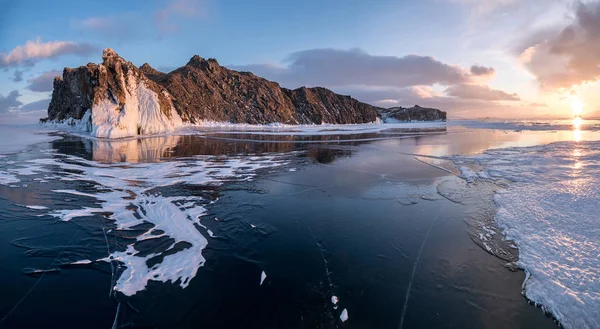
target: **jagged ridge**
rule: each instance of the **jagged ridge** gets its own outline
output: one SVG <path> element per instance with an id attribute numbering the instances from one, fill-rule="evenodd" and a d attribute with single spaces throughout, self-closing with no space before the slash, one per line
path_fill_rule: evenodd
<path id="1" fill-rule="evenodd" d="M 340 95 L 322 87 L 310 88 L 303 87 L 293 90 L 283 88 L 276 83 L 259 77 L 249 72 L 239 72 L 222 67 L 214 58 L 206 60 L 196 55 L 184 66 L 169 73 L 161 73 L 146 63 L 138 68 L 117 55 L 112 49 L 105 49 L 103 55 L 103 61 L 100 65 L 91 63 L 75 69 L 65 68 L 61 77 L 55 79 L 52 99 L 48 111 L 48 120 L 83 119 L 90 120 L 90 131 L 94 136 L 111 138 L 169 131 L 182 122 L 198 123 L 205 121 L 258 124 L 276 123 L 293 124 L 351 124 L 375 122 L 380 115 L 376 107 L 360 102 L 349 96 Z M 411 114 L 403 121 L 420 120 Z M 390 116 L 390 112 L 384 109 L 383 114 Z M 439 120 L 439 116 L 428 120 Z"/>

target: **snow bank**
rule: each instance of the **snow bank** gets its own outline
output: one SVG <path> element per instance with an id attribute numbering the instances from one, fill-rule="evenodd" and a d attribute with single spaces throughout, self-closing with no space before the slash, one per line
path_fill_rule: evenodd
<path id="1" fill-rule="evenodd" d="M 600 141 L 581 143 L 568 142 L 525 148 L 513 148 L 488 151 L 479 156 L 458 158 L 457 163 L 472 162 L 483 167 L 483 172 L 460 169 L 466 179 L 500 178 L 512 181 L 507 188 L 495 195 L 497 207 L 496 222 L 503 229 L 507 239 L 515 242 L 519 249 L 520 257 L 518 264 L 527 274 L 523 287 L 525 296 L 556 317 L 565 328 L 600 328 L 600 250 L 600 222 L 597 215 L 600 210 Z"/>
<path id="2" fill-rule="evenodd" d="M 345 135 L 354 134 L 377 133 L 384 132 L 387 130 L 413 130 L 444 129 L 447 123 L 434 121 L 428 122 L 380 123 L 352 124 L 341 125 L 333 124 L 311 125 L 292 125 L 276 123 L 263 125 L 243 124 L 236 124 L 224 122 L 207 122 L 209 121 L 196 124 L 184 124 L 183 128 L 177 131 L 178 134 L 212 133 L 219 134 L 227 134 L 231 133 L 240 134 L 267 135 L 294 135 L 298 136 L 307 135 Z"/>

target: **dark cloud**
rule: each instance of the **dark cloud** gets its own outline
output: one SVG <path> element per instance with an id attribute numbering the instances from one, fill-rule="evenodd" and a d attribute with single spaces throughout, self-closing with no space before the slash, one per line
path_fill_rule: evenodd
<path id="1" fill-rule="evenodd" d="M 13 72 L 13 76 L 11 80 L 14 82 L 19 82 L 23 81 L 23 75 L 24 71 L 20 70 L 16 70 Z"/>
<path id="2" fill-rule="evenodd" d="M 51 100 L 49 97 L 48 99 L 44 99 L 26 104 L 19 107 L 19 111 L 23 112 L 42 111 L 46 111 L 48 108 L 49 104 Z"/>
<path id="3" fill-rule="evenodd" d="M 464 99 L 473 99 L 491 101 L 499 101 L 503 100 L 510 101 L 519 101 L 520 99 L 517 94 L 509 94 L 503 91 L 493 89 L 485 85 L 467 84 L 461 84 L 457 85 L 449 86 L 446 90 L 446 94 L 450 96 L 458 97 Z"/>
<path id="4" fill-rule="evenodd" d="M 27 41 L 24 45 L 20 45 L 16 47 L 8 53 L 0 52 L 0 68 L 27 66 L 31 66 L 36 62 L 44 59 L 48 59 L 66 55 L 71 55 L 86 56 L 98 51 L 96 48 L 88 44 L 69 41 L 55 41 L 43 42 L 39 39 L 32 41 Z"/>
<path id="5" fill-rule="evenodd" d="M 289 89 L 304 86 L 323 86 L 341 94 L 349 95 L 361 101 L 384 107 L 421 105 L 473 116 L 483 116 L 482 109 L 504 109 L 508 106 L 495 101 L 519 101 L 519 96 L 490 88 L 485 85 L 476 84 L 483 78 L 489 78 L 495 74 L 494 68 L 477 65 L 468 68 L 447 64 L 427 56 L 410 55 L 402 57 L 371 55 L 359 49 L 344 50 L 330 49 L 314 49 L 294 53 L 287 58 L 284 66 L 261 64 L 237 66 L 228 66 L 233 69 L 252 72 L 259 76 L 278 82 Z M 445 90 L 437 86 L 446 86 Z M 509 112 L 514 110 L 509 106 Z"/>
<path id="6" fill-rule="evenodd" d="M 53 82 L 55 77 L 63 75 L 61 71 L 53 70 L 42 73 L 40 76 L 28 80 L 29 85 L 26 88 L 32 91 L 37 92 L 48 92 L 53 90 Z"/>
<path id="7" fill-rule="evenodd" d="M 520 55 L 521 59 L 529 70 L 538 78 L 543 87 L 552 89 L 559 88 L 567 88 L 587 82 L 592 82 L 600 79 L 600 1 L 585 4 L 580 1 L 576 6 L 573 22 L 557 33 L 537 35 L 537 41 L 524 48 Z M 536 39 L 532 37 L 532 41 Z"/>
<path id="8" fill-rule="evenodd" d="M 293 88 L 303 86 L 325 86 L 332 87 L 337 86 L 356 85 L 406 87 L 417 85 L 430 85 L 437 84 L 448 85 L 469 82 L 470 74 L 458 66 L 449 65 L 427 56 L 408 55 L 403 57 L 371 55 L 359 49 L 344 50 L 330 49 L 314 49 L 292 53 L 286 62 L 290 64 L 285 68 L 268 65 L 229 66 L 233 69 L 252 72 L 258 75 L 278 82 L 287 87 Z"/>
<path id="9" fill-rule="evenodd" d="M 475 76 L 491 76 L 495 74 L 495 69 L 491 67 L 486 67 L 477 65 L 473 65 L 470 70 L 471 74 Z"/>
<path id="10" fill-rule="evenodd" d="M 340 94 L 349 95 L 361 101 L 377 105 L 379 104 L 392 103 L 392 104 L 397 103 L 405 105 L 415 104 L 424 99 L 434 97 L 434 93 L 426 86 L 415 86 L 403 88 L 375 88 L 367 86 L 350 86 L 346 87 L 334 88 L 333 91 Z"/>
<path id="11" fill-rule="evenodd" d="M 22 95 L 16 90 L 12 90 L 7 96 L 0 94 L 0 113 L 5 113 L 11 110 L 14 110 L 23 104 L 23 103 L 18 100 L 17 98 Z"/>

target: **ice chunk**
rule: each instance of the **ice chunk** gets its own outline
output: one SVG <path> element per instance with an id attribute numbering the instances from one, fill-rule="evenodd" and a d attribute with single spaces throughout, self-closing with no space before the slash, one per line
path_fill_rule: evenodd
<path id="1" fill-rule="evenodd" d="M 264 281 L 267 277 L 266 273 L 263 271 L 262 270 L 260 281 L 260 285 L 262 285 Z"/>
<path id="2" fill-rule="evenodd" d="M 332 304 L 336 305 L 337 304 L 339 300 L 337 296 L 335 296 L 335 295 L 331 297 L 331 300 Z"/>
<path id="3" fill-rule="evenodd" d="M 340 316 L 340 320 L 343 322 L 347 321 L 348 319 L 349 318 L 347 309 L 343 309 Z"/>

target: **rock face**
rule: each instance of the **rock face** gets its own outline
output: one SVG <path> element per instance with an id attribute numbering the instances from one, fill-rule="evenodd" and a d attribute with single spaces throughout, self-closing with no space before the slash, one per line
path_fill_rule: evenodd
<path id="1" fill-rule="evenodd" d="M 170 131 L 181 121 L 174 108 L 168 92 L 145 76 L 137 67 L 121 58 L 111 49 L 106 49 L 103 53 L 103 62 L 99 64 L 89 64 L 75 69 L 65 68 L 62 77 L 55 78 L 52 98 L 48 110 L 48 120 L 81 119 L 89 123 L 87 129 L 94 137 L 115 138 Z"/>
<path id="2" fill-rule="evenodd" d="M 324 88 L 302 88 L 291 90 L 280 87 L 277 83 L 258 77 L 251 73 L 234 71 L 219 65 L 215 59 L 206 60 L 196 55 L 184 66 L 168 74 L 160 73 L 148 66 L 142 67 L 144 73 L 156 83 L 166 88 L 173 97 L 174 105 L 184 121 L 195 123 L 206 121 L 259 124 L 269 123 L 304 124 L 336 123 L 337 124 L 374 122 L 377 118 L 377 112 L 375 107 L 357 101 L 349 96 L 338 95 Z"/>
<path id="3" fill-rule="evenodd" d="M 431 108 L 425 108 L 415 105 L 414 107 L 410 108 L 395 107 L 387 109 L 382 108 L 378 108 L 378 110 L 382 120 L 387 123 L 398 122 L 425 121 L 446 121 L 447 116 L 446 112 Z"/>
<path id="4" fill-rule="evenodd" d="M 258 77 L 251 73 L 234 71 L 219 65 L 215 59 L 206 60 L 196 55 L 184 66 L 169 73 L 159 72 L 146 63 L 138 68 L 117 55 L 112 49 L 105 49 L 102 64 L 89 64 L 75 69 L 65 68 L 62 78 L 55 78 L 53 95 L 48 111 L 48 119 L 58 121 L 66 119 L 75 119 L 87 122 L 87 130 L 95 137 L 115 138 L 171 131 L 183 122 L 198 123 L 209 121 L 257 124 L 277 123 L 292 124 L 350 124 L 375 122 L 380 117 L 399 121 L 422 120 L 445 120 L 445 112 L 417 107 L 410 109 L 380 109 L 320 87 L 312 88 L 303 87 L 293 90 L 280 87 L 277 83 Z"/>

